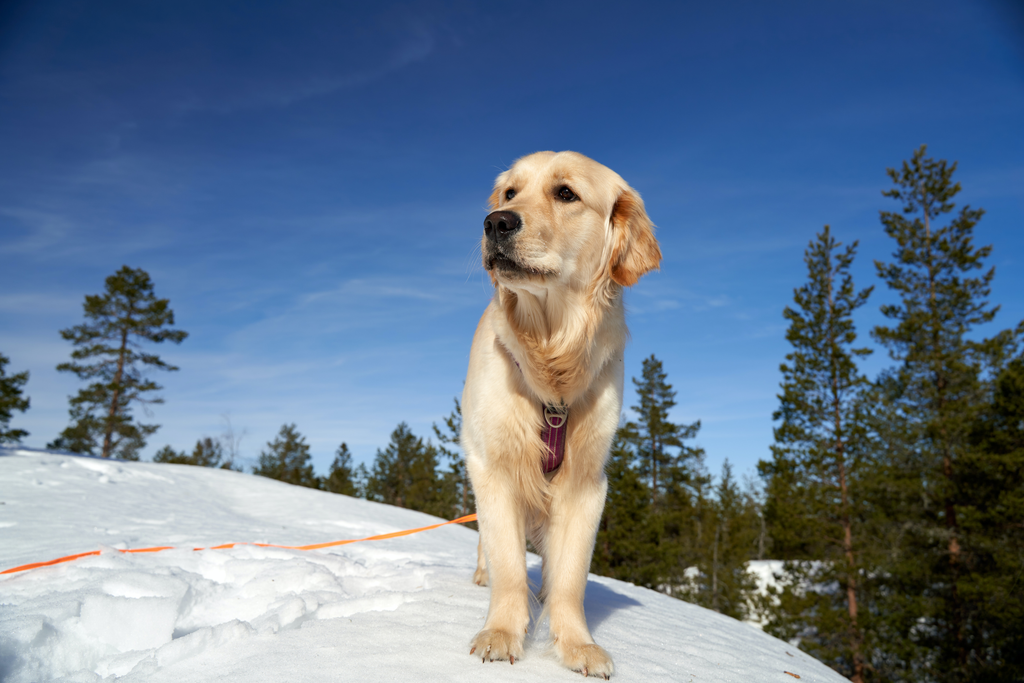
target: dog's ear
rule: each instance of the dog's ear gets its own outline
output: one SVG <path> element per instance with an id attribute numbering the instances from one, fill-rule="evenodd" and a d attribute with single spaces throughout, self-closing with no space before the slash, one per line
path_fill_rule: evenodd
<path id="1" fill-rule="evenodd" d="M 488 199 L 488 206 L 490 211 L 495 211 L 498 207 L 502 194 L 503 184 L 500 183 L 501 178 L 499 176 L 499 184 L 496 185 Z"/>
<path id="2" fill-rule="evenodd" d="M 613 245 L 610 262 L 610 274 L 612 279 L 621 286 L 633 286 L 642 275 L 652 270 L 658 269 L 662 257 L 658 243 L 654 235 L 654 225 L 646 214 L 643 202 L 638 193 L 627 187 L 617 199 L 613 208 L 611 218 L 613 234 Z"/>

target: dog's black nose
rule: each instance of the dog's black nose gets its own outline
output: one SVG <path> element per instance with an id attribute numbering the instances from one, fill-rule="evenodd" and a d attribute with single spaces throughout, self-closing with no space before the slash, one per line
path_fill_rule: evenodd
<path id="1" fill-rule="evenodd" d="M 485 219 L 484 223 L 485 235 L 490 240 L 498 242 L 504 241 L 516 232 L 522 228 L 522 221 L 519 215 L 513 212 L 507 211 L 496 211 L 489 214 Z"/>

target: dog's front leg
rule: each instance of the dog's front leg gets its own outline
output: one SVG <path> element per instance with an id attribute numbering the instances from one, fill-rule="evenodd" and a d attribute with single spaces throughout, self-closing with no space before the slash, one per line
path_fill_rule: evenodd
<path id="1" fill-rule="evenodd" d="M 621 365 L 606 368 L 590 397 L 573 407 L 571 430 L 563 469 L 552 480 L 549 488 L 550 504 L 544 542 L 545 556 L 543 582 L 544 610 L 547 614 L 556 652 L 565 666 L 587 675 L 609 678 L 614 670 L 612 659 L 592 638 L 584 614 L 584 597 L 596 535 L 605 502 L 607 483 L 604 466 L 621 406 Z"/>
<path id="2" fill-rule="evenodd" d="M 525 512 L 510 489 L 491 479 L 490 486 L 478 487 L 477 502 L 481 540 L 487 565 L 487 572 L 491 591 L 489 609 L 484 628 L 474 638 L 471 645 L 471 653 L 477 653 L 484 661 L 507 660 L 513 663 L 522 656 L 524 640 L 529 621 L 529 594 L 525 558 Z"/>
<path id="3" fill-rule="evenodd" d="M 555 649 L 564 665 L 587 676 L 610 677 L 614 669 L 612 659 L 592 638 L 585 618 L 583 602 L 595 537 L 605 499 L 607 483 L 602 475 L 580 481 L 566 480 L 551 488 L 551 512 L 545 536 L 544 591 L 544 610 L 549 615 L 551 632 Z"/>

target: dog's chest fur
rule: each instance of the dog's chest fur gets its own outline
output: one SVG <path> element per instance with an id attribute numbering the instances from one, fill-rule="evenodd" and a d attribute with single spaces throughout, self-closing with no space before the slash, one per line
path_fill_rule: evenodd
<path id="1" fill-rule="evenodd" d="M 620 295 L 603 305 L 588 297 L 569 309 L 579 311 L 579 315 L 561 317 L 558 325 L 552 325 L 535 311 L 521 311 L 532 303 L 508 290 L 500 289 L 495 301 L 497 315 L 491 316 L 497 341 L 510 353 L 527 385 L 541 403 L 552 405 L 564 404 L 570 406 L 585 394 L 606 363 L 613 357 L 621 355 L 625 334 L 624 312 Z"/>

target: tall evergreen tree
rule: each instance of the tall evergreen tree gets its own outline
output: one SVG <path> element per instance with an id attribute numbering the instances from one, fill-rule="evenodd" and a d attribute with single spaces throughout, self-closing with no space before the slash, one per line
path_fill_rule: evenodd
<path id="1" fill-rule="evenodd" d="M 73 342 L 72 362 L 58 364 L 57 371 L 75 373 L 81 380 L 95 380 L 69 400 L 72 423 L 49 447 L 93 454 L 99 449 L 100 456 L 136 460 L 148 437 L 158 429 L 158 425 L 136 424 L 130 410 L 134 403 L 145 405 L 163 402 L 162 398 L 151 397 L 152 393 L 163 388 L 143 375 L 146 367 L 174 372 L 178 368 L 161 360 L 159 356 L 144 351 L 141 342 L 160 343 L 168 341 L 178 344 L 188 336 L 185 331 L 168 329 L 175 321 L 168 299 L 157 299 L 149 275 L 143 270 L 125 266 L 106 279 L 106 289 L 103 295 L 87 295 L 83 306 L 86 323 L 60 331 L 63 339 Z"/>
<path id="2" fill-rule="evenodd" d="M 389 445 L 383 451 L 378 449 L 366 487 L 367 499 L 444 517 L 451 514 L 451 496 L 444 491 L 437 471 L 438 463 L 438 450 L 431 444 L 414 435 L 406 423 L 402 421 L 392 433 Z"/>
<path id="3" fill-rule="evenodd" d="M 592 572 L 656 590 L 665 584 L 666 558 L 661 542 L 662 529 L 652 512 L 650 491 L 634 464 L 635 456 L 625 440 L 623 430 L 619 429 L 613 442 L 607 467 L 608 487 L 607 499 L 598 531 L 591 567 Z"/>
<path id="4" fill-rule="evenodd" d="M 639 404 L 633 408 L 638 420 L 624 424 L 617 432 L 607 469 L 609 492 L 599 529 L 592 567 L 595 572 L 633 582 L 677 595 L 676 587 L 685 583 L 685 568 L 698 564 L 701 555 L 699 542 L 694 541 L 692 530 L 701 528 L 698 516 L 700 496 L 709 479 L 703 471 L 703 450 L 685 445 L 684 440 L 696 435 L 700 422 L 679 426 L 669 419 L 669 409 L 675 405 L 675 395 L 660 362 L 653 356 L 643 361 L 643 380 L 632 379 L 638 390 Z"/>
<path id="5" fill-rule="evenodd" d="M 766 480 L 768 500 L 766 515 L 779 555 L 794 562 L 787 563 L 783 583 L 790 594 L 781 596 L 780 609 L 767 629 L 785 638 L 799 633 L 802 647 L 857 683 L 865 681 L 864 629 L 859 608 L 863 562 L 865 499 L 862 483 L 868 469 L 863 395 L 869 384 L 856 365 L 856 359 L 870 355 L 870 349 L 857 347 L 853 313 L 866 302 L 873 288 L 855 289 L 850 270 L 858 245 L 856 241 L 842 250 L 826 225 L 804 252 L 809 280 L 794 291 L 795 308 L 786 307 L 783 314 L 790 324 L 786 336 L 793 348 L 780 368 L 783 374 L 779 408 L 772 417 L 782 422 L 774 429 L 773 461 L 759 463 L 759 470 Z"/>
<path id="6" fill-rule="evenodd" d="M 747 571 L 747 562 L 756 557 L 757 545 L 761 526 L 758 507 L 751 494 L 742 490 L 732 474 L 731 464 L 726 460 L 723 464 L 722 474 L 714 490 L 714 495 L 696 510 L 701 519 L 701 525 L 705 530 L 703 543 L 697 546 L 694 561 L 676 592 L 679 597 L 738 619 L 746 619 L 752 610 L 751 598 L 756 589 L 755 577 Z"/>
<path id="7" fill-rule="evenodd" d="M 895 656 L 909 662 L 914 677 L 943 681 L 970 680 L 973 658 L 980 656 L 972 643 L 983 644 L 984 636 L 971 632 L 975 608 L 964 599 L 968 560 L 964 553 L 963 513 L 956 493 L 968 459 L 970 432 L 984 403 L 984 369 L 991 360 L 1001 358 L 1012 335 L 1003 333 L 985 341 L 974 341 L 973 329 L 993 320 L 998 309 L 987 302 L 994 269 L 978 273 L 992 248 L 973 245 L 973 230 L 984 211 L 964 206 L 957 213 L 953 199 L 962 187 L 951 179 L 957 165 L 926 157 L 924 145 L 899 169 L 887 169 L 895 186 L 883 194 L 902 203 L 902 211 L 880 214 L 886 233 L 898 243 L 892 263 L 875 262 L 880 277 L 900 296 L 900 302 L 881 307 L 892 326 L 876 326 L 873 334 L 898 365 L 881 377 L 880 385 L 886 389 L 887 425 L 883 426 L 890 467 L 890 491 L 883 503 L 901 541 L 899 552 L 884 571 L 893 594 L 904 597 L 893 605 L 887 642 Z M 950 213 L 949 223 L 940 227 L 934 222 Z"/>
<path id="8" fill-rule="evenodd" d="M 716 511 L 712 476 L 705 470 L 703 449 L 684 445 L 675 462 L 663 472 L 665 485 L 660 503 L 654 510 L 654 516 L 661 535 L 661 545 L 664 552 L 666 585 L 676 587 L 667 592 L 689 601 L 704 604 L 693 589 L 694 572 L 712 560 Z"/>
<path id="9" fill-rule="evenodd" d="M 435 422 L 432 426 L 439 443 L 438 451 L 449 460 L 449 470 L 443 474 L 445 481 L 445 488 L 454 498 L 450 519 L 467 515 L 476 509 L 474 495 L 459 440 L 462 426 L 461 404 L 455 397 L 453 411 L 443 420 L 445 428 L 444 432 Z M 475 523 L 468 525 L 476 529 Z"/>
<path id="10" fill-rule="evenodd" d="M 956 492 L 964 558 L 964 576 L 961 582 L 962 598 L 970 607 L 967 644 L 970 649 L 971 681 L 1024 681 L 1024 518 L 1024 356 L 1019 356 L 997 376 L 991 400 L 980 413 L 973 426 L 970 439 L 972 447 L 961 458 Z"/>
<path id="11" fill-rule="evenodd" d="M 694 450 L 684 446 L 683 440 L 695 437 L 700 427 L 700 421 L 687 425 L 677 425 L 669 420 L 669 410 L 675 406 L 675 392 L 669 384 L 661 362 L 652 354 L 650 358 L 643 360 L 642 380 L 633 379 L 640 403 L 631 409 L 638 415 L 636 421 L 627 423 L 624 427 L 624 437 L 633 446 L 641 476 L 649 479 L 652 504 L 657 508 L 659 500 L 668 485 L 672 469 L 677 467 L 686 468 L 687 461 L 697 455 Z"/>
<path id="12" fill-rule="evenodd" d="M 322 481 L 315 474 L 311 461 L 310 449 L 303 436 L 298 432 L 295 424 L 287 424 L 282 426 L 276 438 L 260 453 L 257 466 L 253 470 L 253 474 L 279 480 L 290 484 L 317 489 L 322 488 Z"/>
<path id="13" fill-rule="evenodd" d="M 346 443 L 343 442 L 337 450 L 328 475 L 324 482 L 324 488 L 329 492 L 350 496 L 357 496 L 359 492 L 354 477 L 355 471 L 352 464 L 352 457 Z"/>
<path id="14" fill-rule="evenodd" d="M 22 396 L 24 386 L 27 382 L 29 377 L 28 370 L 7 376 L 3 367 L 11 361 L 7 357 L 0 353 L 0 444 L 7 442 L 20 442 L 21 438 L 27 436 L 28 432 L 22 429 L 12 429 L 8 427 L 14 411 L 25 412 L 29 407 L 31 399 Z"/>

